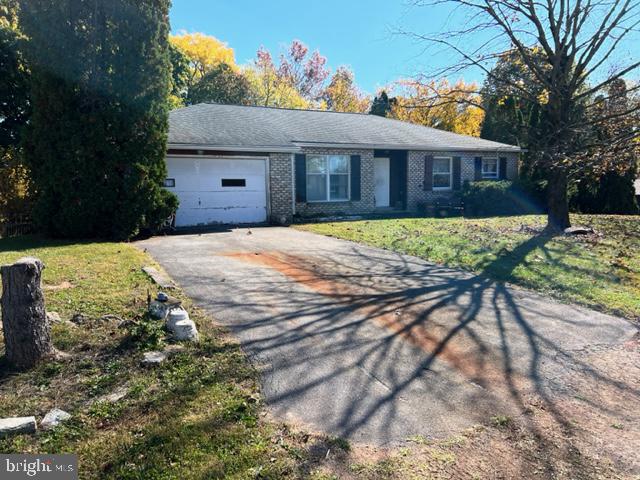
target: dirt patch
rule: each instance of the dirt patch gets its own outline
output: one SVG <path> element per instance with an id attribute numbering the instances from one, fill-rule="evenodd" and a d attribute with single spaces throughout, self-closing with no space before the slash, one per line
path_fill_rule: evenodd
<path id="1" fill-rule="evenodd" d="M 68 281 L 64 281 L 59 284 L 55 285 L 43 285 L 43 290 L 48 291 L 56 291 L 70 289 L 76 287 Z"/>
<path id="2" fill-rule="evenodd" d="M 281 425 L 273 441 L 284 449 L 304 452 L 305 459 L 301 468 L 304 478 L 334 478 L 360 480 L 397 479 L 501 479 L 624 480 L 636 479 L 631 473 L 621 473 L 613 463 L 600 457 L 591 457 L 573 443 L 573 438 L 568 434 L 548 427 L 548 418 L 550 414 L 538 406 L 532 405 L 529 418 L 505 421 L 501 426 L 492 421 L 484 425 L 477 425 L 448 438 L 435 440 L 422 437 L 410 438 L 402 447 L 396 448 L 375 447 L 347 442 L 297 429 L 288 425 Z M 540 422 L 538 426 L 531 426 L 535 422 Z"/>
<path id="3" fill-rule="evenodd" d="M 640 346 L 637 339 L 613 348 L 595 347 L 582 352 L 579 357 L 579 364 L 567 381 L 571 394 L 552 401 L 557 415 L 570 421 L 573 433 L 579 450 L 589 452 L 606 452 L 606 457 L 611 458 L 618 467 L 630 466 L 636 474 L 640 473 L 640 408 Z"/>

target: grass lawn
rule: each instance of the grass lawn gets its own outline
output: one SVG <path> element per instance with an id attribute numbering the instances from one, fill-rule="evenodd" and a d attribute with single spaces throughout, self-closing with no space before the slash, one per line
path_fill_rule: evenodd
<path id="1" fill-rule="evenodd" d="M 9 263 L 24 255 L 38 256 L 45 264 L 43 283 L 48 311 L 57 311 L 65 321 L 78 312 L 90 318 L 85 324 L 77 325 L 67 321 L 53 325 L 53 338 L 57 348 L 72 355 L 71 360 L 47 362 L 27 373 L 15 374 L 0 360 L 0 417 L 36 415 L 38 422 L 50 408 L 59 407 L 71 413 L 74 418 L 55 430 L 0 440 L 0 451 L 4 453 L 77 453 L 80 458 L 80 478 L 148 479 L 237 478 L 286 478 L 303 476 L 300 456 L 289 442 L 293 437 L 282 433 L 280 426 L 263 420 L 256 374 L 237 345 L 181 295 L 203 335 L 201 344 L 189 346 L 159 367 L 145 368 L 140 365 L 142 351 L 161 348 L 166 339 L 160 323 L 144 317 L 147 290 L 156 291 L 140 267 L 154 263 L 147 255 L 130 245 L 113 243 L 67 243 L 24 238 L 0 240 L 0 264 Z M 100 320 L 107 313 L 138 322 L 128 328 L 119 328 L 117 320 Z M 122 400 L 112 403 L 104 397 L 116 391 L 127 392 Z M 3 349 L 0 329 L 0 357 Z"/>
<path id="2" fill-rule="evenodd" d="M 484 274 L 496 280 L 509 282 L 548 294 L 565 301 L 574 302 L 636 320 L 640 320 L 640 216 L 572 215 L 572 224 L 592 226 L 596 231 L 596 235 L 569 237 L 561 236 L 550 238 L 539 233 L 545 223 L 545 216 L 525 216 L 472 219 L 455 218 L 451 219 L 419 218 L 351 221 L 297 225 L 299 229 L 363 243 L 416 256 L 427 260 Z"/>

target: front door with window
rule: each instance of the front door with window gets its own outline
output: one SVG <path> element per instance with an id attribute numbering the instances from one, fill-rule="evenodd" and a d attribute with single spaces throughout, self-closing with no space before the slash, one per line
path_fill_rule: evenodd
<path id="1" fill-rule="evenodd" d="M 375 192 L 375 207 L 390 207 L 390 158 L 375 158 L 374 172 Z"/>

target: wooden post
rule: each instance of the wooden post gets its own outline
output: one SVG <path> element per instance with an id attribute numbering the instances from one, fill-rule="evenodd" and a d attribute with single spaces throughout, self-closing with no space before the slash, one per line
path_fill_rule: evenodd
<path id="1" fill-rule="evenodd" d="M 50 326 L 46 316 L 44 298 L 41 287 L 41 275 L 44 265 L 39 259 L 26 257 L 19 260 L 15 264 L 0 266 L 0 273 L 2 277 L 2 296 L 0 300 L 6 355 L 8 362 L 19 370 L 29 369 L 45 357 L 54 353 L 50 332 Z"/>

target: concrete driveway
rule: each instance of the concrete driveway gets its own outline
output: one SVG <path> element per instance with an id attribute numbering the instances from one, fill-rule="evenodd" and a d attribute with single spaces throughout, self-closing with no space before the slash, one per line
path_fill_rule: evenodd
<path id="1" fill-rule="evenodd" d="M 636 334 L 636 328 L 624 320 L 574 306 L 562 305 L 534 293 L 491 282 L 486 278 L 431 264 L 413 257 L 291 229 L 275 228 L 243 228 L 215 233 L 151 238 L 137 245 L 148 250 L 196 302 L 233 331 L 262 375 L 263 393 L 274 415 L 327 433 L 374 445 L 395 445 L 415 435 L 441 438 L 476 423 L 485 423 L 494 415 L 516 415 L 525 412 L 530 401 L 547 401 L 550 408 L 568 398 L 578 398 L 578 375 L 593 389 L 605 387 L 637 396 L 637 390 L 591 366 L 594 351 L 619 348 Z"/>

